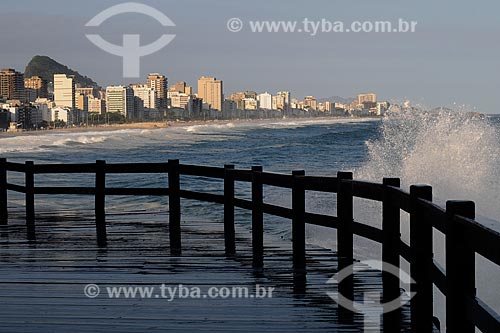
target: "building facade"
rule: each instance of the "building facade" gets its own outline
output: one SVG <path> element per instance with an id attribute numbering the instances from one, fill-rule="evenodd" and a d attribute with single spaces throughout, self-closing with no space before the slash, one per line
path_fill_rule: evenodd
<path id="1" fill-rule="evenodd" d="M 48 98 L 48 92 L 47 81 L 38 76 L 32 76 L 34 77 L 24 79 L 24 84 L 26 101 L 30 102 L 34 102 L 38 98 Z"/>
<path id="2" fill-rule="evenodd" d="M 88 99 L 88 112 L 93 113 L 104 114 L 106 111 L 106 104 L 104 99 L 97 98 L 89 96 Z"/>
<path id="3" fill-rule="evenodd" d="M 377 98 L 376 94 L 372 93 L 367 93 L 369 94 L 359 94 L 357 104 L 363 104 L 368 102 L 369 103 L 375 103 L 377 102 Z"/>
<path id="4" fill-rule="evenodd" d="M 183 93 L 176 91 L 169 91 L 168 96 L 170 100 L 171 106 L 173 108 L 179 108 L 187 110 L 191 110 L 191 108 L 192 96 L 189 95 L 185 93 Z"/>
<path id="5" fill-rule="evenodd" d="M 54 74 L 54 101 L 57 107 L 67 107 L 72 109 L 76 108 L 76 100 L 75 96 L 76 88 L 75 83 L 74 76 L 68 76 L 64 74 Z"/>
<path id="6" fill-rule="evenodd" d="M 222 80 L 218 80 L 213 77 L 202 77 L 198 81 L 198 97 L 202 99 L 204 103 L 210 104 L 212 110 L 222 111 L 223 95 L 223 84 Z"/>
<path id="7" fill-rule="evenodd" d="M 120 86 L 110 86 L 106 88 L 106 111 L 109 112 L 119 113 L 128 119 L 134 119 L 134 95 L 133 91 L 130 87 Z"/>
<path id="8" fill-rule="evenodd" d="M 161 111 L 165 111 L 168 106 L 168 99 L 167 95 L 168 81 L 167 77 L 158 73 L 150 73 L 147 78 L 147 86 L 155 91 L 158 101 L 158 107 Z"/>
<path id="9" fill-rule="evenodd" d="M 148 85 L 132 85 L 133 92 L 136 99 L 139 99 L 139 101 L 135 103 L 136 107 L 136 113 L 135 118 L 153 118 L 158 116 L 158 108 L 159 104 L 156 91 L 153 89 L 148 87 Z"/>
<path id="10" fill-rule="evenodd" d="M 259 108 L 262 109 L 266 109 L 271 110 L 272 108 L 272 96 L 270 93 L 266 92 L 262 93 L 257 96 L 258 103 L 259 101 Z"/>
<path id="11" fill-rule="evenodd" d="M 0 71 L 0 97 L 1 97 L 7 100 L 19 100 L 23 103 L 25 100 L 24 77 L 23 74 L 18 72 L 13 69 L 6 68 L 1 70 Z"/>

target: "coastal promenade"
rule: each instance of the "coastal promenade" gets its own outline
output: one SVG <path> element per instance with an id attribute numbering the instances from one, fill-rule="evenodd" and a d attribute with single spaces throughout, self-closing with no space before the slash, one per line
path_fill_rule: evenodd
<path id="1" fill-rule="evenodd" d="M 440 326 L 434 316 L 433 286 L 437 287 L 446 297 L 447 332 L 473 332 L 476 327 L 485 332 L 500 332 L 500 317 L 475 295 L 475 253 L 479 254 L 500 266 L 500 234 L 474 221 L 474 203 L 469 201 L 447 201 L 446 210 L 432 203 L 432 187 L 425 185 L 411 185 L 409 193 L 400 189 L 400 179 L 386 178 L 380 184 L 354 180 L 351 172 L 341 172 L 331 177 L 306 176 L 300 169 L 290 174 L 267 173 L 258 166 L 249 169 L 237 169 L 233 166 L 213 167 L 180 164 L 177 159 L 163 163 L 107 164 L 104 160 L 86 164 L 56 164 L 12 163 L 0 158 L 1 269 L 0 292 L 3 306 L 0 315 L 6 331 L 108 331 L 112 332 L 143 331 L 317 331 L 362 332 L 367 326 L 366 320 L 380 315 L 380 327 L 370 327 L 386 332 L 431 332 Z M 105 294 L 106 287 L 125 285 L 157 286 L 158 284 L 200 286 L 273 287 L 273 298 L 186 298 L 169 301 L 161 297 L 110 298 Z M 165 213 L 153 216 L 144 211 L 123 212 L 119 215 L 106 214 L 106 197 L 116 195 L 169 196 Z M 52 212 L 36 205 L 37 195 L 86 195 L 95 198 L 95 212 Z M 108 174 L 168 174 L 168 187 L 112 188 L 105 186 Z M 367 304 L 365 295 L 379 294 L 385 303 L 402 297 L 400 277 L 390 272 L 389 266 L 399 268 L 401 259 L 408 262 L 413 283 L 403 294 L 415 294 L 407 306 L 401 301 L 396 311 L 383 311 L 372 297 Z M 380 243 L 382 248 L 383 273 L 354 259 L 355 235 Z M 95 187 L 73 187 L 35 186 L 38 174 L 72 174 L 95 178 Z M 382 203 L 382 228 L 377 228 L 364 221 L 354 221 L 353 202 L 355 197 Z M 306 244 L 305 229 L 309 224 L 338 230 L 336 252 Z M 187 200 L 210 202 L 224 212 L 221 222 L 182 216 L 182 207 Z M 331 216 L 306 211 L 305 199 L 308 191 L 331 193 L 337 205 L 337 215 Z M 292 242 L 265 233 L 265 215 L 274 215 L 290 220 Z M 223 194 L 198 192 L 180 186 L 186 177 L 217 179 Z M 264 192 L 269 185 L 292 193 L 290 208 L 266 203 Z M 433 230 L 442 233 L 446 240 L 446 270 L 433 259 Z M 401 214 L 409 214 L 411 238 L 408 244 L 401 239 Z M 11 206 L 8 199 L 9 190 L 25 194 L 24 207 Z M 234 222 L 236 208 L 252 212 L 245 226 Z M 235 183 L 247 184 L 251 190 L 251 199 L 242 199 L 236 191 Z M 88 284 L 101 285 L 101 294 L 94 298 L 85 297 L 84 290 Z M 24 174 L 24 184 L 12 184 L 8 175 L 14 172 Z M 372 305 L 361 310 L 355 307 L 360 304 Z M 327 283 L 334 276 L 337 283 Z"/>
<path id="2" fill-rule="evenodd" d="M 238 250 L 234 256 L 226 256 L 224 249 L 223 221 L 182 220 L 183 250 L 181 255 L 172 255 L 169 249 L 168 214 L 152 216 L 146 212 L 136 211 L 129 214 L 107 216 L 108 232 L 108 245 L 105 249 L 96 247 L 94 223 L 91 212 L 38 212 L 37 216 L 37 242 L 26 240 L 23 212 L 13 212 L 8 230 L 4 230 L 0 243 L 0 292 L 2 332 L 195 332 L 296 332 L 356 332 L 363 324 L 363 316 L 356 315 L 341 322 L 337 305 L 324 291 L 337 291 L 336 285 L 324 284 L 337 270 L 337 257 L 334 252 L 311 246 L 307 247 L 309 272 L 306 283 L 294 282 L 289 242 L 281 239 L 265 239 L 265 269 L 255 270 L 252 266 L 251 240 L 245 230 L 236 230 Z M 105 288 L 127 286 L 156 289 L 151 297 L 109 298 Z M 356 281 L 356 293 L 368 288 L 381 290 L 380 273 L 372 271 Z M 222 290 L 248 288 L 250 297 L 202 297 L 213 287 Z M 159 289 L 162 284 L 172 288 L 181 286 L 191 291 L 198 287 L 202 292 L 201 296 L 191 298 L 177 294 L 172 299 L 168 292 L 161 294 Z M 87 284 L 97 284 L 102 294 L 94 298 L 86 297 L 84 291 Z M 266 291 L 265 297 L 255 298 L 255 286 Z M 406 327 L 409 322 L 406 308 Z"/>

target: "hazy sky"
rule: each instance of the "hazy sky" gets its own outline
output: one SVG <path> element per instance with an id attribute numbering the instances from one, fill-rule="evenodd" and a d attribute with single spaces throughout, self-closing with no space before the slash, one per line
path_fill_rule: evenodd
<path id="1" fill-rule="evenodd" d="M 86 0 L 82 1 L 60 0 L 1 0 L 0 19 L 0 66 L 17 68 L 21 72 L 34 54 L 47 55 L 92 78 L 102 85 L 137 82 L 122 77 L 122 60 L 97 48 L 85 37 L 85 33 L 97 33 L 112 43 L 121 44 L 122 34 L 141 33 L 143 44 L 149 44 L 165 33 L 177 34 L 175 40 L 160 51 L 142 59 L 141 75 L 145 77 L 150 72 L 159 72 L 168 76 L 170 83 L 185 81 L 194 86 L 200 75 L 214 76 L 223 80 L 225 93 L 244 90 L 269 91 L 290 90 L 293 97 L 302 98 L 306 95 L 313 95 L 318 98 L 335 95 L 350 97 L 360 92 L 375 92 L 383 99 L 407 99 L 430 106 L 459 104 L 484 113 L 500 113 L 496 106 L 500 85 L 500 20 L 498 16 L 500 5 L 499 1 L 442 1 L 328 0 L 322 1 L 260 0 L 246 1 L 228 0 L 136 1 L 155 7 L 172 19 L 176 26 L 165 28 L 152 19 L 140 14 L 123 14 L 110 19 L 97 28 L 84 27 L 85 23 L 103 9 L 125 1 Z M 400 18 L 418 21 L 416 33 L 319 33 L 313 37 L 305 33 L 250 33 L 248 20 L 303 20 L 306 16 L 310 20 L 346 21 L 385 20 L 396 21 Z M 226 21 L 233 17 L 240 17 L 244 23 L 243 31 L 234 33 L 227 30 Z"/>

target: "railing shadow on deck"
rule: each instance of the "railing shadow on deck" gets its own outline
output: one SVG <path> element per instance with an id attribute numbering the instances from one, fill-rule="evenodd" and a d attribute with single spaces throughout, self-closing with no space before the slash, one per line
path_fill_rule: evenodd
<path id="1" fill-rule="evenodd" d="M 357 235 L 382 244 L 382 262 L 399 268 L 401 257 L 410 263 L 411 276 L 415 282 L 412 286 L 415 295 L 411 302 L 411 322 L 412 332 L 431 332 L 433 328 L 433 284 L 446 296 L 447 332 L 474 332 L 476 327 L 483 332 L 500 332 L 500 316 L 475 295 L 475 253 L 479 254 L 500 267 L 500 233 L 486 227 L 475 221 L 475 206 L 473 201 L 447 201 L 445 210 L 432 202 L 432 188 L 427 185 L 411 185 L 409 194 L 400 188 L 400 180 L 396 178 L 384 178 L 381 184 L 353 180 L 351 172 L 338 172 L 337 177 L 306 176 L 304 171 L 295 171 L 289 175 L 264 172 L 260 166 L 253 167 L 249 170 L 235 169 L 234 165 L 226 165 L 222 168 L 180 164 L 178 160 L 170 160 L 166 163 L 133 163 L 107 164 L 104 160 L 86 164 L 38 164 L 28 161 L 24 164 L 8 162 L 4 157 L 0 161 L 0 225 L 8 225 L 8 190 L 25 194 L 26 222 L 27 238 L 36 240 L 35 207 L 35 194 L 62 195 L 89 195 L 95 197 L 95 221 L 98 247 L 107 247 L 105 196 L 121 195 L 136 195 L 169 196 L 169 227 L 170 247 L 172 254 L 181 255 L 181 198 L 215 203 L 224 205 L 224 228 L 225 250 L 228 255 L 236 254 L 234 215 L 235 207 L 252 211 L 252 233 L 253 267 L 262 270 L 264 261 L 263 228 L 263 213 L 290 219 L 292 223 L 292 235 L 293 269 L 295 274 L 304 279 L 307 273 L 306 256 L 305 225 L 309 224 L 337 229 L 339 265 L 339 270 L 349 267 L 353 262 L 353 236 Z M 167 174 L 169 186 L 152 188 L 106 188 L 106 174 L 134 174 Z M 35 174 L 95 174 L 95 187 L 35 187 Z M 353 198 L 362 198 L 382 203 L 382 228 L 380 229 L 353 220 Z M 337 194 L 337 217 L 305 211 L 305 191 L 315 191 Z M 180 175 L 197 176 L 222 180 L 224 184 L 224 195 L 191 191 L 180 188 Z M 292 209 L 263 202 L 263 185 L 289 189 L 292 193 Z M 433 258 L 433 232 L 434 228 L 445 235 L 446 249 L 446 271 Z M 399 278 L 383 272 L 383 300 L 391 300 L 400 296 Z M 400 237 L 400 211 L 410 213 L 410 245 L 406 244 Z M 235 198 L 235 182 L 251 183 L 251 200 Z M 25 175 L 25 186 L 8 183 L 8 172 L 17 172 Z M 352 280 L 346 279 L 340 287 L 340 292 L 348 296 L 352 291 Z"/>

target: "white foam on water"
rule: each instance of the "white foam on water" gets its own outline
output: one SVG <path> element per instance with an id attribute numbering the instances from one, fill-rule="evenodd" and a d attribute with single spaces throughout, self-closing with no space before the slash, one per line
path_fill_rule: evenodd
<path id="1" fill-rule="evenodd" d="M 407 190 L 410 184 L 425 183 L 433 186 L 434 195 L 438 201 L 453 199 L 464 199 L 476 201 L 477 213 L 495 219 L 500 220 L 500 157 L 500 140 L 499 129 L 486 119 L 474 116 L 469 113 L 446 111 L 422 112 L 414 111 L 390 112 L 383 118 L 380 139 L 367 143 L 369 154 L 368 162 L 361 168 L 355 172 L 355 177 L 380 182 L 383 177 L 399 177 Z"/>
<path id="2" fill-rule="evenodd" d="M 19 135 L 0 137 L 0 154 L 4 153 L 21 152 L 35 152 L 52 151 L 59 148 L 68 146 L 101 144 L 111 139 L 119 141 L 123 141 L 130 137 L 142 136 L 147 137 L 151 133 L 135 129 L 128 129 L 126 130 L 116 130 L 84 131 L 48 133 L 41 132 L 37 133 L 31 133 Z"/>

